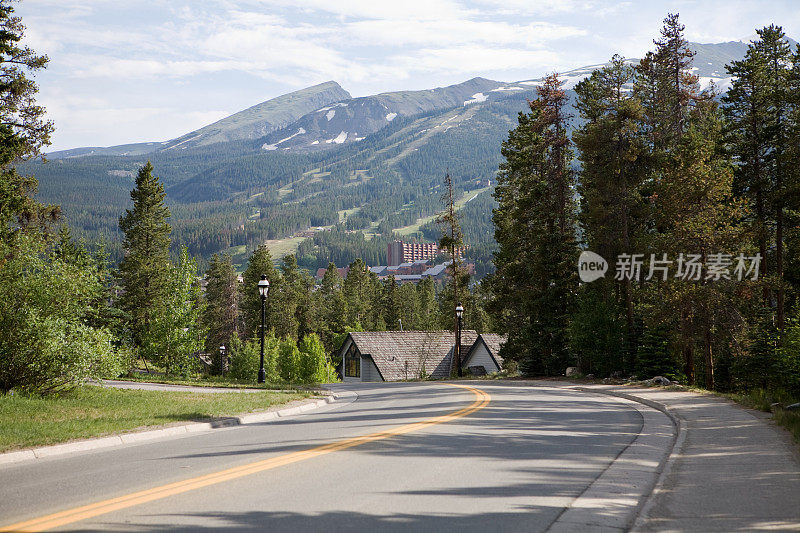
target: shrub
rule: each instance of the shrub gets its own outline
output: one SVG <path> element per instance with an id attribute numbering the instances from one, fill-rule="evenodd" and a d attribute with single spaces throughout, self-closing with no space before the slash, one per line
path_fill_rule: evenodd
<path id="1" fill-rule="evenodd" d="M 300 365 L 299 380 L 304 383 L 328 383 L 336 380 L 336 373 L 326 358 L 324 346 L 319 338 L 316 334 L 309 334 L 301 342 L 299 346 L 300 356 Z"/>
<path id="2" fill-rule="evenodd" d="M 277 358 L 277 374 L 280 379 L 287 383 L 297 383 L 299 380 L 299 365 L 300 353 L 296 344 L 292 338 L 283 339 L 279 344 Z"/>
<path id="3" fill-rule="evenodd" d="M 257 382 L 260 362 L 260 339 L 251 339 L 243 342 L 235 335 L 229 342 L 230 369 L 229 376 L 235 380 Z M 276 371 L 276 362 L 278 347 L 278 342 L 272 334 L 265 336 L 264 351 L 264 364 L 267 382 L 274 383 L 279 381 Z"/>
<path id="4" fill-rule="evenodd" d="M 127 369 L 130 359 L 129 351 L 114 349 L 113 336 L 106 328 L 93 328 L 87 324 L 91 304 L 103 290 L 96 273 L 88 267 L 69 263 L 44 249 L 40 244 L 22 239 L 21 245 L 12 252 L 0 251 L 5 260 L 0 269 L 0 390 L 7 392 L 12 389 L 36 392 L 47 392 L 69 388 L 89 378 L 115 377 Z"/>

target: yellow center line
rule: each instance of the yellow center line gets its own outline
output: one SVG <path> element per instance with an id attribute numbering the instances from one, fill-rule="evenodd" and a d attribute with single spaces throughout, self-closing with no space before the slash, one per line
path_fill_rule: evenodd
<path id="1" fill-rule="evenodd" d="M 0 527 L 0 532 L 37 532 L 55 528 L 119 510 L 220 483 L 342 450 L 416 431 L 432 425 L 444 423 L 463 417 L 487 406 L 491 400 L 491 396 L 484 391 L 473 387 L 457 384 L 446 384 L 468 390 L 475 394 L 476 398 L 471 405 L 448 414 L 434 417 L 421 421 L 374 433 L 342 440 L 306 450 L 291 453 L 172 483 L 167 484 L 63 511 L 22 522 Z"/>

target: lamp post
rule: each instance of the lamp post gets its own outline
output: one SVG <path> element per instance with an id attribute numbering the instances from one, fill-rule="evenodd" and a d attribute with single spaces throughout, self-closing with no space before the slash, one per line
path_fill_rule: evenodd
<path id="1" fill-rule="evenodd" d="M 457 373 L 458 377 L 462 377 L 463 375 L 461 359 L 461 341 L 462 319 L 464 309 L 462 305 L 459 303 L 455 310 L 457 318 L 456 339 L 456 353 L 455 351 L 456 357 Z"/>
<path id="2" fill-rule="evenodd" d="M 226 349 L 225 345 L 220 345 L 219 349 L 220 357 L 220 373 L 224 376 L 226 369 L 227 364 L 226 355 Z"/>
<path id="3" fill-rule="evenodd" d="M 258 383 L 264 383 L 266 378 L 266 373 L 264 367 L 264 349 L 265 327 L 265 306 L 269 287 L 269 283 L 265 275 L 261 275 L 261 279 L 258 283 L 258 289 L 261 300 L 261 334 L 260 357 L 260 367 L 258 377 Z"/>

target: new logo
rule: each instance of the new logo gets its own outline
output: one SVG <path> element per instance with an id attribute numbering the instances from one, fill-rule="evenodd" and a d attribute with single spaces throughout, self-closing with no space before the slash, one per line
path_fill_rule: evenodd
<path id="1" fill-rule="evenodd" d="M 579 255 L 578 266 L 579 276 L 582 281 L 588 283 L 596 280 L 604 276 L 608 269 L 608 263 L 602 256 L 590 251 L 584 251 Z"/>

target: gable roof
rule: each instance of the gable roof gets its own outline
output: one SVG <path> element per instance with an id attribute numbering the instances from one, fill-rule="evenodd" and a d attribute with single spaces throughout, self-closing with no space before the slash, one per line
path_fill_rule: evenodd
<path id="1" fill-rule="evenodd" d="M 351 332 L 348 337 L 355 343 L 356 347 L 363 356 L 370 356 L 384 379 L 390 381 L 417 378 L 423 368 L 427 375 L 436 378 L 449 378 L 450 362 L 449 356 L 455 342 L 454 333 L 449 331 L 385 331 L 383 332 Z M 478 335 L 474 330 L 462 330 L 462 355 L 474 343 Z M 342 349 L 349 344 L 345 340 Z"/>
<path id="2" fill-rule="evenodd" d="M 464 364 L 470 359 L 477 347 L 483 344 L 497 365 L 498 368 L 502 368 L 503 359 L 499 354 L 500 349 L 507 339 L 507 335 L 503 335 L 490 333 L 484 333 L 477 336 L 477 338 L 464 359 Z"/>

